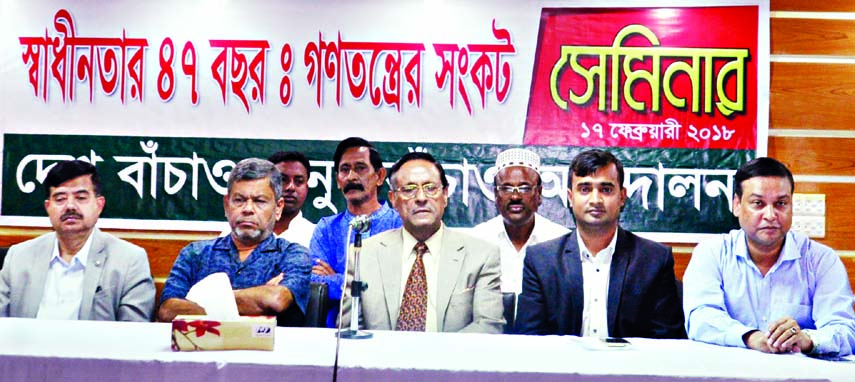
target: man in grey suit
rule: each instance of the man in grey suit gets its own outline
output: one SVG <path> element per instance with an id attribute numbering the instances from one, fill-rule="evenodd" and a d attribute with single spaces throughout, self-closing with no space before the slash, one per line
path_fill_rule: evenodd
<path id="1" fill-rule="evenodd" d="M 389 199 L 402 218 L 404 228 L 387 231 L 365 240 L 360 259 L 361 280 L 369 286 L 361 295 L 361 327 L 366 329 L 447 332 L 470 332 L 501 333 L 504 322 L 500 288 L 500 261 L 497 247 L 465 234 L 444 227 L 441 220 L 447 204 L 448 184 L 443 167 L 429 154 L 416 152 L 404 155 L 391 169 L 391 186 Z M 341 322 L 350 322 L 351 292 L 347 289 Z"/>
<path id="2" fill-rule="evenodd" d="M 155 291 L 145 250 L 94 227 L 105 205 L 105 199 L 101 192 L 101 183 L 95 167 L 88 162 L 73 160 L 58 163 L 51 168 L 44 181 L 46 199 L 45 208 L 54 231 L 10 248 L 0 272 L 0 317 L 20 317 L 50 319 L 133 321 L 150 321 L 153 310 Z"/>

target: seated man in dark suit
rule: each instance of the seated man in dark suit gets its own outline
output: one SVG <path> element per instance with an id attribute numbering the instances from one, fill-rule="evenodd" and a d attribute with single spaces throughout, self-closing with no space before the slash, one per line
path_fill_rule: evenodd
<path id="1" fill-rule="evenodd" d="M 579 154 L 570 165 L 571 178 L 567 193 L 576 223 L 576 230 L 559 238 L 530 247 L 524 262 L 523 285 L 517 313 L 516 330 L 522 334 L 551 334 L 602 337 L 687 338 L 683 326 L 683 315 L 676 288 L 673 257 L 670 248 L 639 237 L 619 227 L 618 220 L 626 199 L 626 190 L 623 186 L 624 173 L 622 163 L 610 153 L 600 150 L 589 150 Z"/>

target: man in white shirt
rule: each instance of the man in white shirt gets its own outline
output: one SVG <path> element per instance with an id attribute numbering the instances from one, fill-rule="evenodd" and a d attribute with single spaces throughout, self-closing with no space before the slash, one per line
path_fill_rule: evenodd
<path id="1" fill-rule="evenodd" d="M 75 160 L 56 163 L 44 179 L 45 199 L 44 205 L 54 231 L 10 248 L 0 272 L 0 317 L 25 317 L 45 319 L 135 321 L 150 321 L 153 310 L 155 290 L 145 250 L 97 229 L 95 225 L 105 205 L 105 199 L 101 192 L 101 182 L 94 165 L 84 161 Z"/>
<path id="2" fill-rule="evenodd" d="M 301 245 L 308 249 L 311 238 L 315 228 L 315 224 L 304 218 L 301 209 L 307 197 L 310 168 L 310 162 L 301 152 L 291 151 L 286 152 L 280 151 L 267 158 L 280 172 L 282 176 L 282 195 L 285 201 L 281 217 L 276 221 L 273 232 L 276 236 Z M 231 227 L 227 227 L 219 236 L 226 236 L 232 233 Z"/>
<path id="3" fill-rule="evenodd" d="M 294 151 L 278 152 L 272 155 L 268 159 L 282 173 L 282 194 L 285 201 L 281 217 L 276 222 L 274 228 L 274 234 L 281 238 L 297 243 L 308 248 L 313 233 L 315 228 L 315 224 L 304 218 L 301 211 L 308 194 L 308 184 L 310 169 L 310 162 L 302 153 Z"/>
<path id="4" fill-rule="evenodd" d="M 542 184 L 539 170 L 541 159 L 536 153 L 526 149 L 514 148 L 499 153 L 496 160 L 497 171 L 494 183 L 495 206 L 501 215 L 473 227 L 472 234 L 489 242 L 498 244 L 500 251 L 502 269 L 501 292 L 519 294 L 522 290 L 522 269 L 527 247 L 562 236 L 569 233 L 568 229 L 551 221 L 537 213 L 542 199 Z"/>
<path id="5" fill-rule="evenodd" d="M 498 250 L 495 246 L 455 230 L 445 228 L 441 220 L 447 205 L 448 183 L 442 166 L 428 153 L 414 152 L 405 155 L 392 167 L 389 199 L 402 218 L 403 228 L 384 231 L 365 240 L 360 261 L 361 281 L 367 282 L 368 288 L 361 293 L 361 327 L 367 329 L 412 331 L 501 333 L 503 323 L 500 287 L 500 268 Z M 350 323 L 351 291 L 349 287 L 345 292 L 342 323 Z M 349 269 L 348 280 L 352 279 L 353 270 Z"/>

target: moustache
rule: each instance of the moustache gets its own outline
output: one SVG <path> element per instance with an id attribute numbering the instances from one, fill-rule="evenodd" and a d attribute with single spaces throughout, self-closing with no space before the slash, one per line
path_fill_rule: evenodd
<path id="1" fill-rule="evenodd" d="M 343 190 L 344 194 L 352 190 L 365 191 L 364 187 L 362 184 L 358 183 L 349 183 L 344 186 Z"/>
<path id="2" fill-rule="evenodd" d="M 82 219 L 82 215 L 79 214 L 75 212 L 67 212 L 60 217 L 60 220 L 63 221 L 68 220 L 66 219 L 74 217 L 72 218 Z"/>

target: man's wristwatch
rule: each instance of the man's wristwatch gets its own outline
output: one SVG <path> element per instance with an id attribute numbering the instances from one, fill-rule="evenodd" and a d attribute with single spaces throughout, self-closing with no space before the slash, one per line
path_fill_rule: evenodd
<path id="1" fill-rule="evenodd" d="M 818 355 L 819 353 L 818 351 L 819 345 L 816 339 L 816 337 L 812 329 L 802 329 L 802 331 L 811 341 L 812 345 L 812 349 L 808 352 L 803 351 L 804 354 L 811 355 Z"/>

